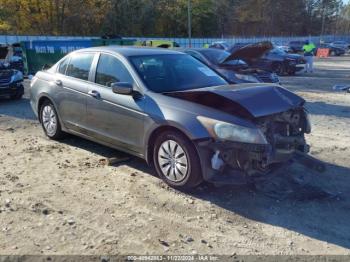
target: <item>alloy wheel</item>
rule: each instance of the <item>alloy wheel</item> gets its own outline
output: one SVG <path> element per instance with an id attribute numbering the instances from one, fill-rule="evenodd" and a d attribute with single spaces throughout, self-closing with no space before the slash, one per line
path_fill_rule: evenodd
<path id="1" fill-rule="evenodd" d="M 166 140 L 160 145 L 158 152 L 158 161 L 161 171 L 166 178 L 173 182 L 180 182 L 185 179 L 188 174 L 189 164 L 188 157 L 183 149 L 176 141 L 172 140 Z"/>
<path id="2" fill-rule="evenodd" d="M 42 111 L 42 122 L 45 129 L 45 130 L 49 136 L 51 136 L 55 135 L 57 128 L 57 119 L 56 114 L 54 110 L 51 105 L 45 105 Z"/>

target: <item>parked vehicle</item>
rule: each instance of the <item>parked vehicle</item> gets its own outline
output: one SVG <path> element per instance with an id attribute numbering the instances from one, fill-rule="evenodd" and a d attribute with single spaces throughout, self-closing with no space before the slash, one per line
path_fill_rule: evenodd
<path id="1" fill-rule="evenodd" d="M 23 75 L 20 71 L 13 69 L 10 68 L 10 64 L 6 63 L 0 62 L 0 97 L 9 97 L 12 99 L 21 99 L 24 93 L 23 80 Z"/>
<path id="2" fill-rule="evenodd" d="M 290 43 L 289 41 L 288 47 L 289 45 L 289 49 L 291 53 L 303 53 L 303 46 L 305 45 L 305 41 L 291 41 Z"/>
<path id="3" fill-rule="evenodd" d="M 116 37 L 112 35 L 110 36 L 104 36 L 103 38 L 81 39 L 59 40 L 41 40 L 27 41 L 21 42 L 24 60 L 25 74 L 34 74 L 38 71 L 42 69 L 46 65 L 52 65 L 54 64 L 68 53 L 77 50 L 85 48 L 97 46 L 120 45 L 125 45 L 127 46 L 135 44 L 136 40 L 135 39 L 115 38 L 108 38 L 111 37 Z"/>
<path id="4" fill-rule="evenodd" d="M 279 79 L 277 75 L 268 71 L 263 70 L 249 67 L 244 61 L 237 59 L 231 57 L 231 53 L 226 51 L 212 48 L 190 48 L 186 49 L 181 50 L 190 55 L 209 66 L 220 74 L 224 76 L 226 80 L 233 84 L 242 83 L 262 82 L 271 83 L 279 83 Z"/>
<path id="5" fill-rule="evenodd" d="M 214 42 L 209 45 L 209 48 L 221 49 L 222 50 L 230 51 L 231 45 L 230 46 L 227 42 L 223 41 L 217 41 L 219 42 Z"/>
<path id="6" fill-rule="evenodd" d="M 340 56 L 345 54 L 346 52 L 346 50 L 342 48 L 333 46 L 330 44 L 321 44 L 317 47 L 320 48 L 325 48 L 329 49 L 329 55 L 332 56 Z M 316 51 L 317 53 L 317 50 Z"/>
<path id="7" fill-rule="evenodd" d="M 40 71 L 32 79 L 30 93 L 32 107 L 41 122 L 44 131 L 49 138 L 60 139 L 65 131 L 143 158 L 154 167 L 158 175 L 174 188 L 193 188 L 204 180 L 214 183 L 234 183 L 238 174 L 246 178 L 271 172 L 279 166 L 283 166 L 298 153 L 303 154 L 309 150 L 303 135 L 311 131 L 308 115 L 304 107 L 305 100 L 295 94 L 277 85 L 259 83 L 235 85 L 230 85 L 214 71 L 189 55 L 172 50 L 155 48 L 119 47 L 95 47 L 72 52 L 46 71 Z"/>
<path id="8" fill-rule="evenodd" d="M 234 45 L 232 49 L 232 56 L 238 59 L 244 60 L 250 66 L 277 73 L 279 75 L 293 75 L 297 72 L 302 70 L 306 62 L 302 55 L 295 54 L 291 54 L 287 53 L 283 50 L 278 48 L 274 48 L 270 42 L 260 42 L 253 44 L 246 44 L 246 43 Z"/>
<path id="9" fill-rule="evenodd" d="M 288 53 L 292 53 L 292 51 L 291 51 L 289 46 L 283 45 L 274 45 L 274 48 L 283 50 L 284 52 Z"/>
<path id="10" fill-rule="evenodd" d="M 181 46 L 177 43 L 173 41 L 163 40 L 146 40 L 148 41 L 143 41 L 141 44 L 141 46 L 155 47 L 164 48 L 170 48 L 179 47 Z"/>
<path id="11" fill-rule="evenodd" d="M 337 48 L 344 49 L 342 50 L 348 51 L 350 48 L 350 43 L 345 41 L 335 41 L 331 43 L 330 42 L 330 46 Z"/>

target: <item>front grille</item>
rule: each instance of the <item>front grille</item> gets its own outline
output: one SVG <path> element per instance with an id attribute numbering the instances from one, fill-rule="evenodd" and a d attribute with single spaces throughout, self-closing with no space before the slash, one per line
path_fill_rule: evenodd
<path id="1" fill-rule="evenodd" d="M 23 61 L 18 61 L 16 62 L 11 62 L 10 65 L 12 69 L 16 69 L 20 71 L 23 71 L 24 66 Z"/>
<path id="2" fill-rule="evenodd" d="M 0 85 L 7 85 L 9 84 L 11 80 L 11 76 L 13 75 L 12 71 L 0 71 Z"/>

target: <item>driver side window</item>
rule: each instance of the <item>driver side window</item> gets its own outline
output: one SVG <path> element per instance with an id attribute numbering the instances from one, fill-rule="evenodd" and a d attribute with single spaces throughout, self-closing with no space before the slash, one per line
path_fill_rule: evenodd
<path id="1" fill-rule="evenodd" d="M 117 82 L 127 82 L 133 84 L 133 79 L 127 69 L 120 60 L 119 60 L 113 56 L 105 54 L 101 54 L 99 60 L 96 70 L 96 75 L 95 82 L 101 85 L 108 86 L 106 87 L 111 87 L 111 84 Z"/>

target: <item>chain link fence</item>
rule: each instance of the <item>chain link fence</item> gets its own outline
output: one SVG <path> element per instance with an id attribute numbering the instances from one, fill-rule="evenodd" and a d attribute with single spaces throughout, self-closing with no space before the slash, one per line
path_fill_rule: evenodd
<path id="1" fill-rule="evenodd" d="M 303 41 L 308 40 L 312 42 L 317 44 L 321 42 L 321 41 L 326 42 L 343 41 L 350 42 L 350 35 L 341 35 L 343 36 L 335 35 L 329 35 L 325 36 L 302 36 L 280 37 L 242 37 L 220 38 L 191 38 L 191 46 L 197 48 L 204 47 L 204 45 L 213 43 L 214 42 L 223 41 L 231 45 L 238 43 L 254 43 L 264 41 L 270 41 L 275 44 L 280 46 L 287 45 L 292 41 Z M 189 47 L 189 38 L 178 38 L 148 37 L 135 37 L 133 38 L 141 41 L 152 40 L 168 40 L 177 42 L 180 46 L 185 47 Z"/>
<path id="2" fill-rule="evenodd" d="M 320 43 L 321 40 L 325 42 L 342 41 L 350 42 L 350 35 L 329 35 L 325 36 L 301 36 L 279 37 L 241 37 L 219 38 L 191 38 L 191 47 L 202 47 L 206 44 L 208 44 L 219 41 L 224 41 L 229 44 L 242 43 L 253 43 L 263 41 L 270 41 L 277 45 L 287 45 L 291 41 L 298 41 L 309 40 L 315 43 Z M 101 37 L 81 36 L 33 36 L 29 35 L 25 36 L 21 35 L 0 35 L 0 44 L 10 44 L 17 43 L 23 41 L 48 40 L 69 40 L 92 39 L 97 39 Z M 153 40 L 168 40 L 177 42 L 180 46 L 185 47 L 189 46 L 189 38 L 163 37 L 124 37 L 130 39 L 136 39 L 140 41 Z"/>

